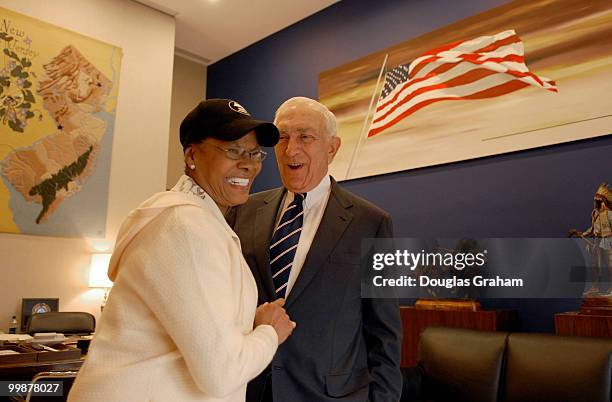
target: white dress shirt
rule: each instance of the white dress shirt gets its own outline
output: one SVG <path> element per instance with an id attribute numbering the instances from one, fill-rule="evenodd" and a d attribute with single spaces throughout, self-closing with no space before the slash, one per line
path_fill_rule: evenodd
<path id="1" fill-rule="evenodd" d="M 318 228 L 325 210 L 331 191 L 331 180 L 329 175 L 326 175 L 314 189 L 308 192 L 303 204 L 304 215 L 303 220 L 303 225 L 299 240 L 298 245 L 291 269 L 286 290 L 286 296 L 287 298 L 292 289 L 302 268 L 309 250 Z M 282 208 L 277 215 L 276 227 L 285 210 L 295 198 L 295 194 L 288 190 L 282 203 Z"/>

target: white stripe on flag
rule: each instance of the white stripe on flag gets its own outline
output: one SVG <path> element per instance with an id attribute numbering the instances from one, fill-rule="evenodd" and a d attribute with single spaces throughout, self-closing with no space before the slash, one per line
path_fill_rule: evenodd
<path id="1" fill-rule="evenodd" d="M 489 88 L 492 88 L 511 81 L 515 81 L 515 78 L 507 75 L 495 74 L 465 85 L 450 88 L 445 88 L 429 91 L 418 95 L 406 102 L 402 104 L 390 113 L 383 119 L 372 124 L 371 130 L 387 125 L 404 112 L 413 107 L 428 100 L 439 98 L 459 98 L 467 96 Z"/>
<path id="2" fill-rule="evenodd" d="M 527 66 L 520 60 L 524 60 L 522 53 L 514 53 L 509 50 L 508 52 L 498 53 L 488 52 L 490 53 L 480 55 L 475 61 L 482 62 L 493 59 L 498 63 L 505 66 L 509 69 L 524 72 L 528 72 Z M 411 80 L 424 77 L 438 69 L 450 63 L 469 63 L 469 61 L 459 57 L 462 55 L 451 55 L 449 54 L 431 61 L 420 69 L 415 75 L 410 77 Z"/>
<path id="3" fill-rule="evenodd" d="M 417 78 L 425 76 L 440 66 L 453 61 L 457 62 L 468 61 L 465 57 L 470 57 L 479 56 L 474 59 L 482 62 L 491 59 L 508 59 L 504 61 L 500 61 L 501 65 L 509 63 L 516 64 L 528 71 L 527 67 L 524 64 L 524 54 L 522 42 L 514 42 L 503 46 L 493 51 L 477 53 L 468 53 L 452 51 L 441 52 L 434 57 L 431 57 L 427 63 L 422 64 L 419 70 L 415 73 L 410 75 L 411 79 Z"/>
<path id="4" fill-rule="evenodd" d="M 485 68 L 494 71 L 520 75 L 524 75 L 523 71 L 515 71 L 497 63 L 492 63 L 474 64 L 469 62 L 447 63 L 444 60 L 439 63 L 431 63 L 436 64 L 436 68 L 441 67 L 450 67 L 445 71 L 437 73 L 433 70 L 429 76 L 425 76 L 413 79 L 399 85 L 386 97 L 380 100 L 377 105 L 376 110 L 377 114 L 382 110 L 384 114 L 394 104 L 401 93 L 410 88 L 410 91 L 430 85 L 435 85 L 455 78 L 472 70 L 479 68 Z M 521 70 L 527 69 L 525 65 Z"/>
<path id="5" fill-rule="evenodd" d="M 503 40 L 516 34 L 514 30 L 508 30 L 492 36 L 483 36 L 470 40 L 463 41 L 448 49 L 444 49 L 447 51 L 457 51 L 463 53 L 471 53 L 497 42 Z M 441 52 L 435 52 L 436 48 L 431 50 L 424 55 L 417 58 L 410 64 L 409 73 L 412 77 L 412 70 L 422 62 Z"/>
<path id="6" fill-rule="evenodd" d="M 387 103 L 385 107 L 377 111 L 373 119 L 374 123 L 381 116 L 382 116 L 391 110 L 398 103 L 417 90 L 423 88 L 434 85 L 440 85 L 445 83 L 462 75 L 479 68 L 485 68 L 482 66 L 476 65 L 469 63 L 460 63 L 452 69 L 441 74 L 433 75 L 427 79 L 418 81 L 419 80 L 408 81 L 407 83 L 397 87 L 387 98 L 392 99 L 395 95 L 399 95 L 397 101 Z"/>

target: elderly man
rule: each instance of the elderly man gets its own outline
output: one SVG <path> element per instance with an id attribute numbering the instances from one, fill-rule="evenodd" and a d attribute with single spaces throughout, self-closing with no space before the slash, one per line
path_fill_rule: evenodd
<path id="1" fill-rule="evenodd" d="M 391 218 L 386 212 L 341 188 L 328 173 L 328 168 L 340 146 L 341 140 L 336 134 L 336 117 L 323 105 L 311 99 L 298 97 L 287 100 L 276 112 L 275 122 L 280 132 L 280 139 L 274 151 L 284 187 L 253 195 L 246 204 L 237 208 L 233 217 L 229 219 L 241 240 L 243 253 L 256 279 L 260 304 L 286 297 L 285 309 L 297 324 L 292 336 L 278 350 L 268 370 L 250 383 L 247 393 L 247 402 L 273 401 L 278 402 L 351 401 L 396 402 L 400 399 L 401 385 L 400 360 L 401 326 L 397 301 L 392 299 L 362 299 L 360 292 L 360 254 L 361 238 L 392 237 Z"/>

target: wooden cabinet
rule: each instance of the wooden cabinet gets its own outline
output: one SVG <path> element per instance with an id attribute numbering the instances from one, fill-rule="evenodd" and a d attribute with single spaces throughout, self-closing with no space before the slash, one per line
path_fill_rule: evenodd
<path id="1" fill-rule="evenodd" d="M 612 316 L 608 315 L 582 314 L 578 312 L 568 312 L 555 315 L 555 328 L 556 334 L 561 335 L 591 336 L 596 337 L 612 337 Z"/>
<path id="2" fill-rule="evenodd" d="M 515 310 L 479 310 L 475 311 L 463 310 L 451 310 L 429 309 L 410 307 L 401 307 L 400 310 L 403 326 L 404 336 L 402 348 L 402 356 L 401 363 L 402 367 L 413 366 L 416 362 L 418 343 L 420 335 L 425 328 L 431 326 L 442 326 L 481 330 L 504 331 L 511 331 L 516 329 L 517 316 Z"/>

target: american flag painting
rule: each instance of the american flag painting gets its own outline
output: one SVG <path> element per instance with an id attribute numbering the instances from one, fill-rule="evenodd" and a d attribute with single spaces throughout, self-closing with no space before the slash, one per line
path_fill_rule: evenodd
<path id="1" fill-rule="evenodd" d="M 612 131 L 612 0 L 512 0 L 499 6 L 406 39 L 395 44 L 321 73 L 319 77 L 319 99 L 336 115 L 342 144 L 329 168 L 331 174 L 340 181 L 451 163 L 609 135 Z M 415 32 L 426 15 L 406 15 L 402 21 L 409 27 L 405 32 Z M 432 1 L 429 13 L 437 8 Z"/>
<path id="2" fill-rule="evenodd" d="M 397 66 L 386 73 L 383 88 L 377 103 L 368 134 L 371 137 L 383 131 L 421 109 L 435 102 L 446 100 L 462 100 L 491 98 L 507 94 L 529 86 L 537 87 L 553 92 L 558 92 L 555 82 L 530 72 L 525 63 L 523 43 L 514 30 L 508 30 L 491 36 L 481 36 L 471 40 L 455 42 L 428 51 L 410 63 Z"/>

